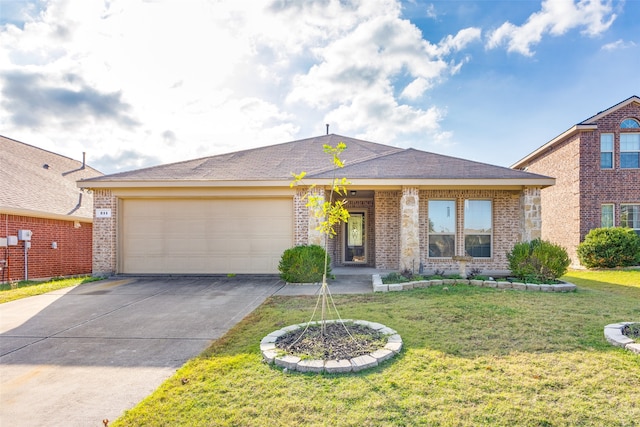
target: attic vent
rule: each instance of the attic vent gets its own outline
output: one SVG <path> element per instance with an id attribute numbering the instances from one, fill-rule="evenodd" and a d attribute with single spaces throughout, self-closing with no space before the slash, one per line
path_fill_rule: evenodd
<path id="1" fill-rule="evenodd" d="M 45 169 L 49 169 L 50 166 L 47 164 L 43 164 L 42 168 L 43 167 Z"/>

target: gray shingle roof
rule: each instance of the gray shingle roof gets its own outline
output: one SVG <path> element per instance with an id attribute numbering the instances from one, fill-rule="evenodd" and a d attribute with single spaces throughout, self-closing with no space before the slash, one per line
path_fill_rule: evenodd
<path id="1" fill-rule="evenodd" d="M 73 218 L 92 218 L 93 199 L 91 194 L 81 191 L 77 186 L 76 181 L 80 179 L 101 176 L 100 172 L 88 166 L 83 169 L 81 161 L 77 161 L 0 135 L 0 211 L 28 211 L 40 213 L 44 216 L 51 214 Z"/>
<path id="2" fill-rule="evenodd" d="M 291 178 L 291 173 L 307 172 L 307 178 L 324 178 L 333 176 L 331 160 L 323 151 L 323 144 L 334 146 L 343 141 L 348 147 L 341 156 L 346 166 L 339 174 L 348 178 L 383 179 L 532 179 L 545 177 L 511 169 L 412 149 L 404 149 L 332 134 L 275 145 L 158 166 L 100 177 L 87 181 L 92 182 L 160 181 L 173 180 L 193 181 L 202 180 L 222 181 L 287 180 Z"/>

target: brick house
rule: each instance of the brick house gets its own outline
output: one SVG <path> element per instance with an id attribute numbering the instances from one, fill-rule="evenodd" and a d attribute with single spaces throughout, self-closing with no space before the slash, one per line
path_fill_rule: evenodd
<path id="1" fill-rule="evenodd" d="M 350 181 L 347 203 L 351 218 L 328 243 L 333 266 L 366 266 L 380 269 L 415 270 L 458 270 L 457 256 L 471 255 L 474 259 L 467 267 L 490 271 L 507 269 L 506 253 L 519 241 L 540 236 L 540 190 L 555 183 L 550 177 L 411 149 L 406 149 L 334 135 L 327 135 L 270 146 L 83 180 L 78 185 L 93 192 L 95 209 L 93 275 L 130 274 L 275 274 L 283 250 L 296 245 L 323 242 L 323 235 L 316 230 L 316 220 L 305 205 L 305 187 L 291 187 L 291 172 L 307 172 L 304 185 L 317 184 L 316 191 L 324 197 L 334 174 L 329 157 L 323 151 L 323 144 L 335 146 L 342 141 L 348 146 L 342 157 L 346 166 L 336 172 Z"/>
<path id="2" fill-rule="evenodd" d="M 542 238 L 564 246 L 568 251 L 574 265 L 578 265 L 577 247 L 591 229 L 600 227 L 617 226 L 631 227 L 640 233 L 640 97 L 633 96 L 573 126 L 511 166 L 515 169 L 556 177 L 556 186 L 546 188 L 541 192 L 542 202 Z"/>
<path id="3" fill-rule="evenodd" d="M 95 177 L 103 174 L 80 162 L 0 135 L 0 278 L 2 282 L 25 279 L 25 273 L 29 279 L 37 279 L 86 274 L 90 274 L 92 270 L 92 252 L 93 194 L 81 190 L 75 184 L 78 179 Z M 20 230 L 31 230 L 31 240 L 25 240 L 29 234 Z M 31 246 L 26 251 L 25 246 Z"/>

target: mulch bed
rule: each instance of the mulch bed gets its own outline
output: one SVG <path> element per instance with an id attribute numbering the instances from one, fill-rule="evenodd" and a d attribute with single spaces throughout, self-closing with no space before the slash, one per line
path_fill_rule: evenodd
<path id="1" fill-rule="evenodd" d="M 295 356 L 326 360 L 346 360 L 370 353 L 383 347 L 388 342 L 384 335 L 368 327 L 355 324 L 327 323 L 323 334 L 320 326 L 311 326 L 305 331 L 301 329 L 286 334 L 278 338 L 275 344 L 277 348 Z"/>
<path id="2" fill-rule="evenodd" d="M 636 340 L 640 339 L 640 323 L 634 323 L 636 324 L 625 325 L 622 329 L 622 334 L 632 339 Z"/>

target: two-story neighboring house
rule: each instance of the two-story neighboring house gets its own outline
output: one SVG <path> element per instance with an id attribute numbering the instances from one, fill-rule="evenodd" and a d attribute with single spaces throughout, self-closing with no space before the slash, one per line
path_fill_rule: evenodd
<path id="1" fill-rule="evenodd" d="M 556 177 L 556 185 L 541 190 L 542 222 L 542 238 L 563 246 L 567 249 L 575 266 L 579 263 L 575 249 L 592 228 L 616 226 L 630 227 L 640 234 L 640 97 L 633 96 L 575 125 L 514 164 L 511 168 Z"/>

